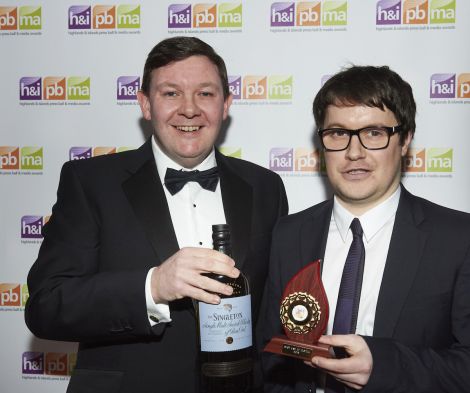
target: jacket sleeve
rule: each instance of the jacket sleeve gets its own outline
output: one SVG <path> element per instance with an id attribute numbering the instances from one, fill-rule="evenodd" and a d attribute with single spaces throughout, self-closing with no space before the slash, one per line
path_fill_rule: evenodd
<path id="1" fill-rule="evenodd" d="M 445 348 L 436 348 L 406 345 L 400 341 L 390 338 L 364 337 L 371 351 L 373 358 L 373 369 L 368 384 L 363 388 L 362 393 L 403 393 L 407 392 L 422 393 L 447 393 L 468 392 L 470 388 L 470 246 L 466 254 L 464 261 L 456 275 L 451 307 L 451 330 L 454 342 Z"/>
<path id="2" fill-rule="evenodd" d="M 293 261 L 287 259 L 285 255 L 290 255 L 294 260 L 298 259 L 293 251 L 294 247 L 286 247 L 286 242 L 290 242 L 290 238 L 285 231 L 289 231 L 291 236 L 295 236 L 297 231 L 289 226 L 284 224 L 282 219 L 275 228 L 272 241 L 270 265 L 267 283 L 266 305 L 263 340 L 263 348 L 273 337 L 284 334 L 280 320 L 280 304 L 286 280 L 291 276 L 291 266 L 288 264 Z M 267 352 L 263 352 L 262 360 L 264 375 L 264 391 L 271 393 L 291 393 L 299 391 L 306 392 L 314 392 L 315 388 L 312 382 L 314 379 L 315 370 L 305 365 L 301 360 Z"/>
<path id="3" fill-rule="evenodd" d="M 285 187 L 280 177 L 278 177 L 279 185 L 279 201 L 278 218 L 280 218 L 288 214 L 289 207 L 288 205 L 288 201 L 286 193 Z"/>
<path id="4" fill-rule="evenodd" d="M 152 334 L 147 318 L 145 302 L 144 284 L 147 271 L 144 269 L 120 271 L 112 271 L 100 270 L 100 219 L 93 201 L 86 192 L 72 162 L 63 165 L 57 196 L 57 201 L 52 210 L 52 215 L 43 232 L 44 238 L 38 257 L 28 275 L 28 284 L 30 295 L 26 305 L 25 314 L 26 324 L 35 335 L 41 338 L 68 341 L 87 341 L 124 339 L 132 336 Z"/>

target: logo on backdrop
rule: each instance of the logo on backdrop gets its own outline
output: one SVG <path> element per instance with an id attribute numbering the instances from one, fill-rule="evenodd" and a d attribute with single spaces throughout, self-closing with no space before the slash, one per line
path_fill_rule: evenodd
<path id="1" fill-rule="evenodd" d="M 348 1 L 345 0 L 339 1 L 322 0 L 324 1 L 275 2 L 271 4 L 270 11 L 270 20 L 271 32 L 296 32 L 319 31 L 346 31 L 346 27 L 348 23 Z"/>
<path id="2" fill-rule="evenodd" d="M 72 35 L 81 35 L 90 34 L 94 35 L 113 34 L 140 34 L 141 22 L 141 16 L 140 5 L 74 5 L 69 7 L 68 12 L 68 33 Z"/>
<path id="3" fill-rule="evenodd" d="M 42 6 L 0 6 L 0 36 L 7 35 L 19 35 L 23 36 L 32 35 L 42 35 Z"/>
<path id="4" fill-rule="evenodd" d="M 225 33 L 230 32 L 241 32 L 243 25 L 242 2 L 233 2 L 231 3 L 200 3 L 170 4 L 168 7 L 168 29 L 169 33 L 193 33 L 197 32 L 202 33 L 208 32 L 213 33 L 221 32 Z"/>
<path id="5" fill-rule="evenodd" d="M 322 156 L 319 150 L 303 147 L 292 148 L 292 147 L 275 147 L 270 149 L 269 158 L 269 169 L 278 173 L 282 176 L 310 176 L 319 175 L 324 172 L 324 168 Z"/>
<path id="6" fill-rule="evenodd" d="M 117 78 L 116 85 L 116 96 L 118 105 L 138 105 L 137 98 L 137 93 L 140 88 L 140 76 L 121 76 Z"/>
<path id="7" fill-rule="evenodd" d="M 218 148 L 221 153 L 226 156 L 237 158 L 242 158 L 242 151 L 241 147 L 234 147 L 222 146 Z"/>
<path id="8" fill-rule="evenodd" d="M 273 75 L 269 76 L 263 75 L 247 75 L 243 76 L 237 75 L 236 76 L 230 75 L 228 79 L 230 91 L 234 100 L 233 103 L 236 105 L 249 105 L 258 104 L 279 105 L 292 103 L 293 87 L 293 75 Z"/>
<path id="9" fill-rule="evenodd" d="M 429 96 L 432 104 L 470 104 L 470 73 L 463 73 L 459 74 L 451 73 L 437 73 L 430 76 Z"/>
<path id="10" fill-rule="evenodd" d="M 39 352 L 28 351 L 22 353 L 22 379 L 47 379 L 68 380 L 74 369 L 76 364 L 76 353 Z"/>
<path id="11" fill-rule="evenodd" d="M 19 84 L 19 98 L 21 106 L 32 105 L 59 106 L 69 105 L 90 105 L 91 93 L 91 86 L 90 77 L 86 77 L 72 76 L 68 77 L 60 76 L 34 77 L 27 76 L 20 79 Z"/>
<path id="12" fill-rule="evenodd" d="M 84 147 L 71 147 L 69 150 L 69 160 L 80 160 L 98 156 L 103 155 L 112 154 L 126 151 L 135 149 L 133 147 L 121 146 L 122 147 L 108 146 L 99 146 L 95 147 L 89 146 Z"/>
<path id="13" fill-rule="evenodd" d="M 29 215 L 21 217 L 21 231 L 20 229 L 21 237 L 21 243 L 26 244 L 38 244 L 42 243 L 43 236 L 42 235 L 42 230 L 44 226 L 49 220 L 51 216 L 42 216 Z"/>
<path id="14" fill-rule="evenodd" d="M 7 175 L 42 175 L 44 159 L 43 151 L 43 147 L 39 147 L 27 146 L 23 147 L 13 146 L 0 146 L 0 174 Z"/>
<path id="15" fill-rule="evenodd" d="M 376 4 L 376 22 L 377 30 L 402 30 L 455 29 L 456 13 L 456 0 L 379 0 Z"/>
<path id="16" fill-rule="evenodd" d="M 320 79 L 321 86 L 322 86 L 334 75 L 332 74 L 324 74 L 326 75 L 322 75 Z"/>
<path id="17" fill-rule="evenodd" d="M 407 177 L 452 177 L 453 169 L 453 148 L 410 148 L 403 160 L 402 170 Z"/>
<path id="18" fill-rule="evenodd" d="M 326 170 L 325 163 L 322 151 L 304 147 L 293 148 L 291 147 L 275 147 L 270 149 L 269 158 L 269 168 L 284 177 L 301 176 L 320 176 L 324 174 Z M 402 171 L 406 177 L 452 177 L 453 169 L 453 148 L 411 148 L 403 159 Z"/>
<path id="19" fill-rule="evenodd" d="M 28 288 L 26 284 L 16 283 L 0 283 L 0 311 L 23 311 L 27 300 L 29 296 Z"/>

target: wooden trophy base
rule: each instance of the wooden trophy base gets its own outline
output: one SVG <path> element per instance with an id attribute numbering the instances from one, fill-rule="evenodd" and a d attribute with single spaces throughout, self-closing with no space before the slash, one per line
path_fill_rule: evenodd
<path id="1" fill-rule="evenodd" d="M 319 356 L 327 358 L 334 358 L 335 356 L 332 347 L 328 345 L 319 343 L 313 344 L 309 344 L 291 340 L 284 336 L 276 336 L 271 339 L 264 349 L 264 351 L 282 355 L 304 360 L 311 360 L 313 356 Z"/>

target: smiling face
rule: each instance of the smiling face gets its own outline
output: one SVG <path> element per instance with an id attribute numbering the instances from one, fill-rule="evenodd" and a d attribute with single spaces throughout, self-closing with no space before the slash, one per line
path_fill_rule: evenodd
<path id="1" fill-rule="evenodd" d="M 173 62 L 152 71 L 150 86 L 148 96 L 142 92 L 138 92 L 138 99 L 144 118 L 152 123 L 156 141 L 163 152 L 180 165 L 186 168 L 193 168 L 202 162 L 210 152 L 218 136 L 222 122 L 226 119 L 231 102 L 231 95 L 224 100 L 222 83 L 216 66 L 205 56 L 191 56 L 184 60 Z"/>
<path id="2" fill-rule="evenodd" d="M 402 146 L 399 142 L 399 133 L 391 136 L 389 145 L 386 149 L 378 150 L 367 150 L 360 143 L 357 136 L 352 137 L 349 147 L 343 151 L 325 152 L 325 157 L 327 173 L 330 182 L 340 203 L 352 213 L 359 215 L 364 213 L 388 198 L 395 191 L 399 184 L 401 173 L 401 159 L 406 153 L 411 140 L 409 133 Z M 394 126 L 398 125 L 395 115 L 388 109 L 383 110 L 379 108 L 360 105 L 354 106 L 342 106 L 328 105 L 324 123 L 322 128 L 343 128 L 353 130 L 370 126 Z"/>

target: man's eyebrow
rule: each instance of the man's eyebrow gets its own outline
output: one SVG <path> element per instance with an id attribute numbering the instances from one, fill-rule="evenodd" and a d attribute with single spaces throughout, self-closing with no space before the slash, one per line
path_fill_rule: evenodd
<path id="1" fill-rule="evenodd" d="M 158 84 L 157 83 L 156 88 L 159 89 L 165 87 L 179 88 L 179 85 L 175 83 L 171 82 L 163 82 Z"/>
<path id="2" fill-rule="evenodd" d="M 329 125 L 322 128 L 337 128 L 349 130 L 351 129 L 347 127 L 342 124 L 343 123 L 333 122 L 335 123 L 327 124 Z M 379 122 L 375 122 L 377 123 L 369 123 L 357 129 L 360 129 L 372 127 L 389 127 L 384 124 L 385 123 Z"/>
<path id="3" fill-rule="evenodd" d="M 180 88 L 180 85 L 177 83 L 166 81 L 156 85 L 157 90 L 158 89 L 166 87 L 179 88 Z M 218 86 L 216 83 L 208 81 L 209 82 L 203 82 L 196 86 L 199 88 L 204 87 L 212 87 L 217 88 Z"/>
<path id="4" fill-rule="evenodd" d="M 204 82 L 198 85 L 201 87 L 218 87 L 218 84 L 217 84 L 213 82 Z"/>

